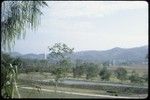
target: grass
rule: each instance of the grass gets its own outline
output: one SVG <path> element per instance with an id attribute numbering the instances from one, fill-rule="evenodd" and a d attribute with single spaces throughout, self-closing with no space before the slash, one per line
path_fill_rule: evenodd
<path id="1" fill-rule="evenodd" d="M 134 69 L 137 73 L 142 74 L 148 73 L 148 65 L 131 65 L 129 66 L 111 66 L 107 68 L 112 71 L 113 71 L 117 69 L 118 67 L 122 67 L 126 69 L 128 72 L 129 73 L 131 73 Z"/>
<path id="2" fill-rule="evenodd" d="M 60 93 L 50 92 L 40 91 L 40 92 L 34 89 L 33 90 L 23 89 L 19 88 L 20 94 L 21 94 L 21 98 L 101 98 L 99 97 L 90 96 L 86 96 L 71 94 L 66 94 L 62 92 Z M 15 96 L 16 98 L 18 97 L 16 96 Z"/>
<path id="3" fill-rule="evenodd" d="M 52 90 L 51 92 L 41 91 L 37 91 L 37 89 L 25 89 L 19 88 L 19 93 L 20 91 L 21 98 L 99 98 L 101 97 L 91 96 L 86 96 L 74 94 L 67 94 L 63 92 L 68 92 L 83 93 L 93 94 L 106 95 L 113 95 L 115 94 L 108 93 L 105 91 L 98 90 L 82 89 L 75 88 L 63 87 L 58 87 L 57 91 L 63 91 L 61 92 L 56 92 L 58 93 L 53 92 L 54 88 L 54 86 L 46 86 L 42 85 L 41 88 L 44 89 Z M 125 96 L 129 97 L 127 96 L 134 97 L 147 97 L 147 94 L 130 94 L 132 93 L 124 94 L 118 94 L 117 92 L 118 96 Z M 31 87 L 28 85 L 23 85 L 26 87 Z M 18 97 L 16 96 L 15 96 L 16 98 Z"/>
<path id="4" fill-rule="evenodd" d="M 145 74 L 148 74 L 148 65 L 132 65 L 130 66 L 110 66 L 107 68 L 111 71 L 114 71 L 115 70 L 119 67 L 123 67 L 128 71 L 128 75 L 130 75 L 133 70 L 134 70 L 141 76 Z M 28 79 L 26 78 L 33 80 L 31 79 L 36 80 L 40 80 L 51 79 L 54 77 L 50 74 L 52 73 L 41 72 L 43 73 L 37 72 L 30 72 L 27 74 L 25 73 L 19 74 L 19 78 L 24 79 Z M 87 79 L 85 77 L 87 76 L 84 75 L 79 78 L 73 78 L 73 74 L 71 73 L 69 73 L 67 77 L 69 79 L 85 80 Z M 96 81 L 100 80 L 100 77 L 98 76 L 96 77 L 92 80 L 88 80 L 91 81 Z M 117 81 L 117 82 L 121 80 L 117 80 L 113 75 L 111 78 L 111 81 Z"/>
<path id="5" fill-rule="evenodd" d="M 23 73 L 19 74 L 18 79 L 22 79 L 35 80 L 42 80 L 53 79 L 54 77 L 50 74 L 52 73 L 48 73 L 44 72 L 43 73 L 37 72 L 31 72 L 27 74 L 25 73 Z M 106 83 L 104 82 L 109 83 L 120 83 L 122 82 L 118 79 L 112 74 L 109 81 L 102 81 L 98 75 L 95 79 L 90 80 L 86 80 L 85 75 L 84 75 L 80 78 L 73 78 L 73 75 L 72 77 L 70 73 L 69 75 L 70 76 L 65 79 L 77 80 L 81 80 L 91 82 L 102 82 Z M 141 75 L 140 76 L 144 75 L 146 73 L 144 73 L 146 69 L 144 67 L 141 71 L 138 69 L 136 69 L 140 71 L 137 73 Z M 134 84 L 129 81 L 131 80 L 127 80 L 123 81 L 123 84 L 132 84 L 130 85 Z M 130 75 L 132 71 L 133 70 L 127 69 L 128 71 L 128 75 Z M 118 68 L 116 67 L 109 70 L 115 70 L 113 69 Z M 146 81 L 144 84 L 147 86 L 147 85 Z M 132 68 L 133 69 L 136 67 Z"/>
<path id="6" fill-rule="evenodd" d="M 20 93 L 22 98 L 96 98 L 98 97 L 86 96 L 72 94 L 58 93 L 57 94 L 53 92 L 48 92 L 42 91 L 38 92 L 37 90 L 31 90 L 23 89 L 19 88 Z M 31 72 L 27 74 L 25 73 L 20 73 L 18 79 L 22 79 L 35 80 L 42 80 L 53 79 L 53 77 L 50 73 L 42 72 L 44 73 L 36 72 Z M 87 93 L 92 94 L 109 95 L 114 95 L 103 90 L 98 90 L 84 89 L 69 87 L 62 87 L 58 86 L 58 91 L 74 92 L 79 93 Z M 114 75 L 111 76 L 110 81 L 106 82 L 105 81 L 101 81 L 99 76 L 92 80 L 86 80 L 84 75 L 80 78 L 73 78 L 73 77 L 72 73 L 70 73 L 67 79 L 79 80 L 90 81 L 96 82 L 113 83 L 120 83 L 120 79 L 119 81 Z M 135 67 L 127 66 L 129 67 L 122 66 L 128 71 L 128 75 L 131 74 L 132 70 L 134 70 L 142 76 L 143 74 L 148 73 L 148 67 L 144 66 L 146 67 L 141 66 Z M 139 96 L 138 94 L 134 94 L 130 93 L 126 94 L 126 93 L 124 94 L 118 93 L 118 96 Z M 54 90 L 54 86 L 52 86 L 42 85 L 41 88 L 43 89 L 47 89 Z M 114 71 L 119 66 L 114 66 L 112 67 L 108 67 L 109 70 Z M 22 83 L 18 85 L 20 85 L 31 86 L 27 84 L 29 83 L 22 84 L 24 83 Z M 130 83 L 130 82 L 128 79 L 126 82 L 125 80 L 123 84 Z M 143 94 L 143 95 L 145 98 L 147 94 Z"/>
<path id="7" fill-rule="evenodd" d="M 87 89 L 83 89 L 71 87 L 62 87 L 58 86 L 57 90 L 60 91 L 71 92 L 84 93 L 98 94 L 107 94 L 107 92 L 102 90 L 95 90 Z M 41 85 L 43 86 L 39 86 L 43 89 L 46 89 L 53 90 L 56 88 L 53 86 Z M 31 86 L 29 85 L 23 85 L 26 86 Z"/>
<path id="8" fill-rule="evenodd" d="M 68 92 L 83 93 L 93 94 L 106 95 L 114 95 L 113 93 L 109 93 L 105 91 L 107 90 L 95 89 L 82 88 L 71 86 L 73 87 L 67 86 L 68 87 L 65 86 L 61 86 L 59 84 L 57 90 L 60 91 Z M 55 90 L 55 87 L 52 85 L 47 85 L 41 84 L 41 85 L 37 83 L 34 83 L 34 85 L 32 84 L 30 84 L 22 82 L 22 83 L 19 84 L 19 86 L 21 86 L 25 87 L 23 86 L 28 87 L 35 87 L 35 85 L 39 86 L 43 89 Z M 127 93 L 121 92 L 117 93 L 118 96 L 128 96 L 137 95 L 135 93 L 125 92 Z"/>

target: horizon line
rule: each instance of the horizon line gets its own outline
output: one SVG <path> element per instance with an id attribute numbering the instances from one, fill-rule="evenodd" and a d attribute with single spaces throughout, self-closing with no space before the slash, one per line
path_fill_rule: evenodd
<path id="1" fill-rule="evenodd" d="M 136 46 L 127 48 L 117 47 L 117 46 L 109 49 L 99 50 L 91 50 L 93 49 L 89 50 L 82 50 L 76 51 L 73 53 L 77 52 L 88 51 L 103 51 L 110 50 L 116 48 L 125 49 L 129 49 L 141 47 L 147 46 L 148 48 L 148 45 L 141 45 L 143 46 L 138 46 L 134 47 Z M 43 53 L 31 53 L 33 52 L 29 53 L 21 53 L 18 51 L 9 51 L 11 52 L 2 51 L 8 53 L 12 53 L 16 52 L 24 55 L 29 54 L 36 54 L 37 55 L 41 54 L 45 54 L 45 50 Z"/>

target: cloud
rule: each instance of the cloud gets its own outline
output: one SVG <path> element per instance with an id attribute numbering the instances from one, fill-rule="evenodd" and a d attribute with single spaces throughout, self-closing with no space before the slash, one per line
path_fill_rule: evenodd
<path id="1" fill-rule="evenodd" d="M 119 11 L 125 10 L 129 10 L 140 9 L 147 8 L 148 6 L 147 2 L 143 1 L 62 1 L 60 2 L 56 1 L 52 1 L 54 2 L 49 1 L 48 3 L 50 6 L 50 8 L 52 12 L 50 12 L 52 16 L 59 17 L 77 17 L 81 16 L 94 17 L 104 17 L 105 15 L 112 14 Z"/>
<path id="2" fill-rule="evenodd" d="M 47 1 L 49 6 L 47 9 L 47 7 L 43 8 L 43 12 L 44 16 L 41 16 L 41 24 L 36 32 L 28 31 L 25 40 L 16 42 L 15 50 L 23 52 L 39 52 L 43 53 L 46 47 L 53 44 L 57 42 L 63 42 L 70 46 L 75 48 L 75 51 L 86 50 L 99 50 L 112 48 L 116 46 L 121 47 L 132 47 L 138 45 L 144 45 L 148 43 L 148 12 L 147 8 L 148 8 L 147 2 L 139 1 Z M 130 12 L 131 9 L 134 12 Z M 119 14 L 120 11 L 123 14 Z M 110 17 L 104 17 L 108 15 Z"/>

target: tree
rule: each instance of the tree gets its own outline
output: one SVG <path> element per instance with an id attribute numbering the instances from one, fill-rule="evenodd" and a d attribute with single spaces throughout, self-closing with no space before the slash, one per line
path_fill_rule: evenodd
<path id="1" fill-rule="evenodd" d="M 87 63 L 86 66 L 86 79 L 91 79 L 97 76 L 99 71 L 98 67 L 99 66 L 93 63 Z"/>
<path id="2" fill-rule="evenodd" d="M 4 1 L 3 3 L 2 1 L 1 24 L 1 42 L 2 50 L 11 50 L 11 47 L 15 44 L 15 40 L 18 39 L 22 38 L 20 37 L 25 37 L 25 31 L 27 26 L 28 26 L 32 29 L 35 29 L 36 27 L 39 23 L 39 18 L 42 13 L 40 9 L 46 5 L 47 6 L 46 2 L 42 1 Z M 13 98 L 13 88 L 12 88 L 14 84 L 12 83 L 11 78 L 5 78 L 7 75 L 7 77 L 10 75 L 17 77 L 16 74 L 15 67 L 10 63 L 8 63 L 7 59 L 3 62 L 7 62 L 8 64 L 9 65 L 4 65 L 1 71 L 1 74 L 6 74 L 5 76 L 1 76 L 1 78 L 4 77 L 3 79 L 5 79 L 2 87 L 4 87 L 7 83 L 5 82 L 11 82 L 9 87 L 5 88 L 2 88 L 2 91 L 5 93 L 1 96 L 6 97 Z M 13 79 L 15 81 L 16 81 L 14 77 Z"/>
<path id="3" fill-rule="evenodd" d="M 126 79 L 127 77 L 127 72 L 125 68 L 119 67 L 121 68 L 117 68 L 115 71 L 116 77 L 122 81 Z"/>
<path id="4" fill-rule="evenodd" d="M 82 60 L 78 59 L 76 60 L 76 64 L 74 68 L 73 69 L 73 77 L 75 78 L 76 77 L 80 77 L 84 74 L 85 74 L 86 69 L 85 71 L 85 65 Z"/>
<path id="5" fill-rule="evenodd" d="M 49 49 L 50 55 L 49 53 L 50 58 L 55 59 L 53 60 L 57 62 L 56 63 L 54 68 L 52 72 L 52 74 L 56 77 L 54 78 L 55 82 L 55 93 L 57 90 L 57 86 L 58 82 L 60 79 L 65 77 L 67 72 L 68 72 L 69 58 L 67 55 L 72 53 L 74 49 L 73 48 L 69 48 L 66 44 L 62 43 L 55 43 L 54 46 L 50 47 L 48 47 Z"/>
<path id="6" fill-rule="evenodd" d="M 25 36 L 25 31 L 27 27 L 34 29 L 38 26 L 40 22 L 39 21 L 41 15 L 43 14 L 40 9 L 42 8 L 40 7 L 48 6 L 46 2 L 44 1 L 4 1 L 3 3 L 2 1 L 2 5 L 1 22 L 1 30 L 2 42 L 1 40 L 2 49 L 6 50 L 7 48 L 11 49 L 10 47 L 14 44 L 16 39 L 20 39 L 20 38 Z"/>
<path id="7" fill-rule="evenodd" d="M 148 82 L 148 74 L 145 74 L 142 76 L 145 81 Z"/>
<path id="8" fill-rule="evenodd" d="M 129 80 L 133 83 L 142 83 L 142 78 L 140 78 L 138 73 L 135 72 L 137 71 L 132 71 L 132 73 L 130 77 L 129 76 Z"/>
<path id="9" fill-rule="evenodd" d="M 103 61 L 103 66 L 109 66 L 109 61 L 105 61 L 104 63 Z"/>
<path id="10" fill-rule="evenodd" d="M 2 58 L 1 63 L 1 71 L 4 71 L 2 72 L 1 73 L 1 82 L 2 90 L 1 88 L 2 96 L 5 98 L 11 98 L 13 97 L 15 92 L 17 93 L 18 97 L 20 97 L 20 95 L 17 87 L 17 83 L 16 83 L 17 81 L 18 67 L 20 67 L 22 62 L 21 62 L 20 58 L 13 58 L 11 57 L 7 54 L 2 53 L 1 58 Z"/>
<path id="11" fill-rule="evenodd" d="M 99 74 L 102 80 L 109 80 L 110 76 L 111 76 L 111 72 L 109 71 L 108 71 L 107 67 L 103 67 L 102 70 L 101 69 Z"/>
<path id="12" fill-rule="evenodd" d="M 79 65 L 74 68 L 73 69 L 73 74 L 74 78 L 77 77 L 81 77 L 85 72 L 85 67 L 82 63 L 82 65 Z"/>

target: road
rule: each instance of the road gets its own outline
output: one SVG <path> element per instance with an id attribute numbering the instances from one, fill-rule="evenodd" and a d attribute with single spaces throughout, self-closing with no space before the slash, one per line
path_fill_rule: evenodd
<path id="1" fill-rule="evenodd" d="M 145 98 L 143 97 L 131 97 L 117 96 L 103 95 L 94 94 L 82 93 L 71 92 L 61 91 L 56 91 L 59 93 L 72 94 L 77 95 L 90 96 L 102 98 L 118 98 L 131 99 L 136 99 Z M 45 89 L 41 89 L 41 91 L 50 92 L 54 92 L 54 90 Z M 34 89 L 35 89 L 37 88 L 29 87 L 20 87 L 18 88 L 27 89 L 31 89 L 29 90 Z"/>
<path id="2" fill-rule="evenodd" d="M 149 87 L 141 86 L 130 85 L 124 84 L 118 84 L 110 83 L 106 83 L 98 82 L 100 83 L 96 82 L 90 82 L 79 80 L 66 80 L 68 79 L 61 81 L 61 83 L 68 84 L 69 85 L 73 84 L 78 85 L 97 85 L 110 86 L 124 87 L 129 87 L 142 88 L 147 88 Z M 48 79 L 46 80 L 42 80 L 43 82 L 47 82 L 54 81 L 52 79 Z M 40 79 L 39 81 L 41 81 Z"/>

